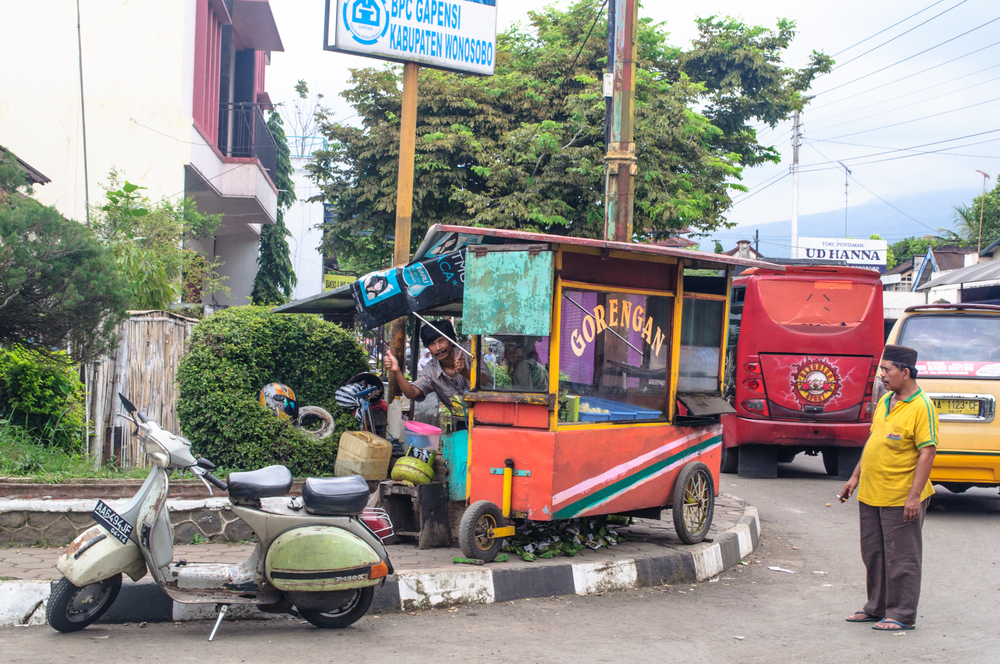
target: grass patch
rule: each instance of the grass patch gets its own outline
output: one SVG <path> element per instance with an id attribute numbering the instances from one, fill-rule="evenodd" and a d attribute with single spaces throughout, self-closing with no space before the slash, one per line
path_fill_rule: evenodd
<path id="1" fill-rule="evenodd" d="M 141 479 L 148 475 L 148 468 L 137 468 L 129 470 L 121 470 L 109 467 L 94 468 L 92 461 L 83 455 L 69 452 L 62 449 L 41 444 L 22 427 L 0 421 L 0 477 L 16 477 L 29 478 L 36 482 L 45 483 L 59 483 L 70 478 L 105 478 L 112 479 L 135 478 Z"/>

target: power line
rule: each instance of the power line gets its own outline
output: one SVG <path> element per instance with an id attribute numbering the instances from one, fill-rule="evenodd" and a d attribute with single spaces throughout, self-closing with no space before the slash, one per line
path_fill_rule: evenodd
<path id="1" fill-rule="evenodd" d="M 937 1 L 926 7 L 895 23 L 888 27 L 883 29 L 864 39 L 832 55 L 831 57 L 835 57 L 858 46 L 867 41 L 889 30 L 930 9 L 944 1 L 945 0 L 937 0 Z"/>
<path id="2" fill-rule="evenodd" d="M 946 44 L 956 40 L 1000 20 L 1000 16 L 958 35 L 901 60 L 864 75 L 842 84 L 815 94 L 817 96 L 828 93 L 859 81 L 903 63 L 940 47 Z"/>
<path id="3" fill-rule="evenodd" d="M 824 139 L 803 139 L 808 141 L 831 143 L 860 147 L 893 151 L 904 150 L 910 150 L 918 148 L 972 138 L 989 134 L 1000 132 L 999 128 L 958 137 L 950 139 L 946 139 L 918 145 L 907 148 L 890 148 L 883 146 L 843 142 L 839 141 Z"/>
<path id="4" fill-rule="evenodd" d="M 887 201 L 858 181 L 851 172 L 845 169 L 847 177 L 854 181 L 860 186 L 887 205 L 888 205 L 905 216 L 919 224 L 933 231 L 938 230 L 932 228 L 896 207 Z M 831 160 L 816 147 L 811 144 L 808 145 L 828 162 L 835 165 Z"/>
<path id="5" fill-rule="evenodd" d="M 787 172 L 782 174 L 780 178 L 761 188 L 756 191 L 745 196 L 741 197 L 733 202 L 731 207 L 743 202 L 750 198 L 774 185 L 781 181 L 791 173 Z"/>
<path id="6" fill-rule="evenodd" d="M 896 101 L 940 86 L 949 84 L 961 79 L 993 68 L 1000 67 L 1000 63 L 964 76 L 944 81 L 903 95 L 897 96 L 878 102 L 823 118 L 813 120 L 811 124 L 817 122 L 832 119 L 858 111 L 874 107 L 892 101 Z M 934 97 L 906 104 L 902 106 L 834 124 L 820 127 L 818 129 L 826 129 L 862 120 L 911 107 L 916 104 L 922 103 L 941 97 L 936 94 Z M 953 94 L 971 89 L 1000 79 L 1000 76 L 959 89 L 950 91 L 946 94 Z M 817 129 L 814 124 L 812 129 Z"/>
<path id="7" fill-rule="evenodd" d="M 840 99 L 811 107 L 812 110 L 823 108 L 857 98 L 870 92 L 883 90 L 887 87 L 905 80 L 925 73 L 996 46 L 1000 45 L 1000 41 L 998 41 L 970 52 L 914 73 L 908 74 L 892 81 Z"/>
<path id="8" fill-rule="evenodd" d="M 879 48 L 896 40 L 949 12 L 968 1 L 969 0 L 961 0 L 957 4 L 907 30 L 892 38 L 847 61 L 836 66 L 832 71 L 837 69 L 857 60 L 862 57 L 871 53 Z"/>
<path id="9" fill-rule="evenodd" d="M 842 138 L 870 132 L 877 131 L 936 117 L 995 102 L 1000 101 L 1000 97 L 979 102 L 965 106 L 909 120 L 902 121 L 888 125 L 871 129 L 854 132 L 833 137 L 833 139 Z"/>

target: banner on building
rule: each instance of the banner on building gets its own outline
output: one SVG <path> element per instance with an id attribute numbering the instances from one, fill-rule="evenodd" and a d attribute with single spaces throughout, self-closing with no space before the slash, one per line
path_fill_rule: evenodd
<path id="1" fill-rule="evenodd" d="M 461 250 L 443 254 L 412 263 L 365 275 L 352 284 L 351 290 L 359 320 L 368 330 L 413 312 L 417 312 L 435 305 L 461 300 L 463 296 L 465 276 L 465 248 Z"/>
<path id="2" fill-rule="evenodd" d="M 886 240 L 836 238 L 798 237 L 799 258 L 819 260 L 845 261 L 848 266 L 872 269 L 884 274 L 886 268 L 886 260 L 888 248 Z"/>
<path id="3" fill-rule="evenodd" d="M 326 20 L 324 30 L 324 49 L 401 62 L 415 62 L 425 66 L 460 72 L 487 75 L 494 74 L 496 50 L 496 0 L 326 0 Z"/>
<path id="4" fill-rule="evenodd" d="M 357 281 L 357 277 L 348 275 L 324 274 L 323 291 L 326 291 L 341 287 Z"/>

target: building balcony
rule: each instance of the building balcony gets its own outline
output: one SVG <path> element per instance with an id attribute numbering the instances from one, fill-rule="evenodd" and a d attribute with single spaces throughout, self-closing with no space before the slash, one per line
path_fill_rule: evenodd
<path id="1" fill-rule="evenodd" d="M 277 156 L 277 146 L 264 120 L 260 105 L 253 103 L 220 104 L 218 138 L 213 141 L 208 140 L 196 124 L 192 129 L 192 147 L 190 163 L 185 168 L 185 194 L 196 201 L 199 211 L 206 214 L 225 214 L 222 225 L 218 230 L 217 236 L 244 234 L 259 235 L 261 225 L 275 223 L 277 208 L 277 189 L 274 182 Z"/>

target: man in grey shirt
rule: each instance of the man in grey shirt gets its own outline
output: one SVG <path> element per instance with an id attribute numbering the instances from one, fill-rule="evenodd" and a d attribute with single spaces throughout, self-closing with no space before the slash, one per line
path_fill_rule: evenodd
<path id="1" fill-rule="evenodd" d="M 417 380 L 410 383 L 400 369 L 397 359 L 390 352 L 385 355 L 384 366 L 387 371 L 395 376 L 396 383 L 407 398 L 420 401 L 428 394 L 433 391 L 444 405 L 451 408 L 452 397 L 464 395 L 470 388 L 470 366 L 463 353 L 447 337 L 454 338 L 454 329 L 450 321 L 437 321 L 433 323 L 444 335 L 426 324 L 420 331 L 421 340 L 431 353 L 432 358 L 421 371 Z M 480 375 L 480 385 L 490 385 L 492 380 L 489 370 L 484 363 Z"/>

